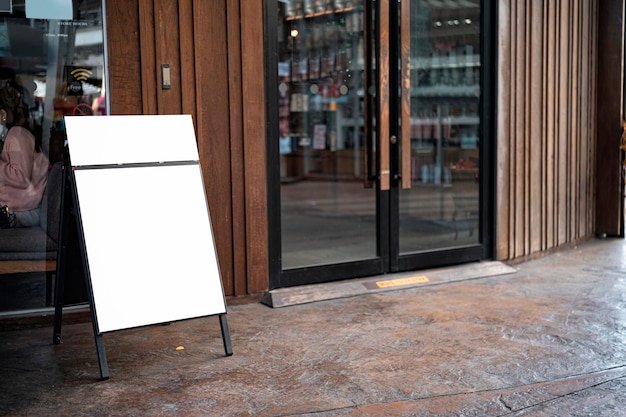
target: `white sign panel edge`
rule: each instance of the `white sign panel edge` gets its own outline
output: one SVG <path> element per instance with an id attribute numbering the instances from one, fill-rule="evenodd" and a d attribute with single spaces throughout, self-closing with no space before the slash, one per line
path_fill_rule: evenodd
<path id="1" fill-rule="evenodd" d="M 155 163 L 199 160 L 196 138 L 191 115 L 120 115 L 118 116 L 64 116 L 72 166 L 77 166 L 146 163 Z"/>

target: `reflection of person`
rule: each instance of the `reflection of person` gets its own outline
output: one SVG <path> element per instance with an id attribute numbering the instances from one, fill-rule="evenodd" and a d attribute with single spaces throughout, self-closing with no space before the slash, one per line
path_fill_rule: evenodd
<path id="1" fill-rule="evenodd" d="M 20 91 L 11 85 L 0 88 L 0 152 L 0 206 L 8 206 L 9 216 L 9 227 L 29 227 L 39 224 L 40 215 L 39 208 L 46 185 L 50 163 L 46 157 L 41 151 L 41 144 L 27 128 L 29 116 Z"/>
<path id="2" fill-rule="evenodd" d="M 106 109 L 105 98 L 104 94 L 95 98 L 92 103 L 92 109 L 93 115 L 105 115 L 106 113 Z"/>

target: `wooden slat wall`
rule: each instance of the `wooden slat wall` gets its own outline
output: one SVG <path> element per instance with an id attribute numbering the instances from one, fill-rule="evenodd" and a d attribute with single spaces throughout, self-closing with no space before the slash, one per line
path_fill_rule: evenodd
<path id="1" fill-rule="evenodd" d="M 597 18 L 598 0 L 506 0 L 499 2 L 498 123 L 497 131 L 498 157 L 496 240 L 496 257 L 503 260 L 519 258 L 581 240 L 594 234 L 595 208 L 595 158 L 597 46 Z"/>
<path id="2" fill-rule="evenodd" d="M 227 296 L 260 293 L 268 288 L 267 241 L 267 227 L 264 89 L 263 35 L 262 2 L 238 0 L 107 0 L 111 110 L 113 114 L 192 114 L 195 124 L 201 161 L 224 287 Z M 161 64 L 170 64 L 173 88 L 166 90 L 161 89 Z M 171 217 L 164 217 L 164 222 L 176 223 L 176 216 L 184 214 L 175 210 Z M 164 205 L 176 207 L 176 202 L 168 202 L 164 195 Z"/>

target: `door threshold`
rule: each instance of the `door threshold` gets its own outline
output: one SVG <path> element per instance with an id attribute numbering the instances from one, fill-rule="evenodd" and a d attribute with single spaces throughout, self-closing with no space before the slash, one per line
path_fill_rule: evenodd
<path id="1" fill-rule="evenodd" d="M 276 289 L 266 293 L 260 301 L 271 308 L 278 308 L 334 299 L 345 298 L 368 294 L 449 283 L 489 277 L 514 273 L 516 269 L 498 261 L 486 261 L 457 266 L 419 271 L 414 271 L 382 275 L 359 279 Z"/>

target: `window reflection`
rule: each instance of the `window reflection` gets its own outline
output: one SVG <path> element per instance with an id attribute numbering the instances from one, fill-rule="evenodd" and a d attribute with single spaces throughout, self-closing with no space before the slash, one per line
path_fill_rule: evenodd
<path id="1" fill-rule="evenodd" d="M 20 93 L 20 103 L 29 119 L 23 126 L 33 138 L 30 143 L 41 147 L 41 155 L 35 163 L 35 171 L 45 169 L 45 179 L 31 179 L 32 188 L 37 190 L 35 208 L 28 207 L 35 216 L 31 226 L 0 228 L 0 311 L 42 307 L 51 302 L 49 279 L 55 268 L 61 191 L 61 165 L 64 159 L 64 144 L 65 138 L 64 115 L 86 116 L 106 114 L 105 94 L 106 86 L 102 5 L 101 0 L 86 0 L 79 2 L 68 0 L 13 0 L 0 3 L 0 90 L 10 86 Z M 8 152 L 15 147 L 11 145 L 0 156 L 5 167 L 16 172 L 18 154 Z M 21 207 L 5 196 L 6 202 L 0 202 L 18 218 Z M 4 170 L 0 170 L 0 200 L 6 191 L 9 180 Z"/>

